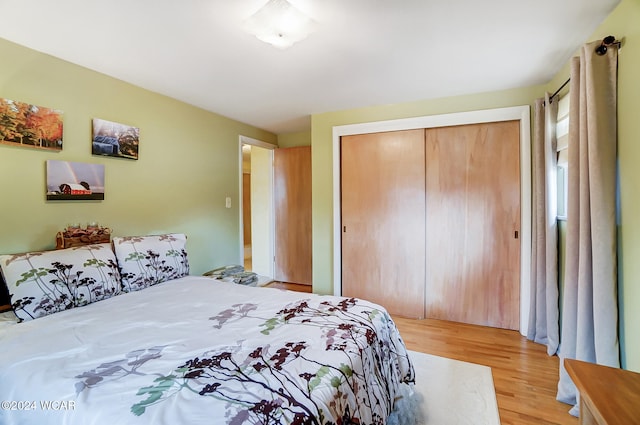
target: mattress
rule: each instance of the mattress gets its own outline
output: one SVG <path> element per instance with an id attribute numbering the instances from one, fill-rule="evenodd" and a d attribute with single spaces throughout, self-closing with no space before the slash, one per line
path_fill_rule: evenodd
<path id="1" fill-rule="evenodd" d="M 0 402 L 0 424 L 92 424 L 101 425 L 124 424 L 383 424 L 392 410 L 402 384 L 414 381 L 414 370 L 399 332 L 389 315 L 381 306 L 358 299 L 300 293 L 278 289 L 249 287 L 198 276 L 188 276 L 19 324 L 0 324 Z"/>

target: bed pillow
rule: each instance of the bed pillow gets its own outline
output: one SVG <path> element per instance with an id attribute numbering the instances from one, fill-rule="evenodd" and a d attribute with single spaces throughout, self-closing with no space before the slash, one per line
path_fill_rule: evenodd
<path id="1" fill-rule="evenodd" d="M 51 251 L 33 252 L 0 256 L 0 265 L 11 299 L 14 312 L 22 322 L 45 316 L 60 311 L 81 306 L 117 295 L 123 292 L 114 252 L 110 244 L 104 243 Z"/>
<path id="2" fill-rule="evenodd" d="M 124 291 L 136 291 L 163 282 L 179 278 L 189 274 L 189 266 L 186 248 L 186 234 L 165 234 L 163 235 L 123 237 L 114 237 L 112 240 L 123 285 Z"/>

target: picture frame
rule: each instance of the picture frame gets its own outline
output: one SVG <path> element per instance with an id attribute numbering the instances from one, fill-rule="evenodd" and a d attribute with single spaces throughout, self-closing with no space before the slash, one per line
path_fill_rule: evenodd
<path id="1" fill-rule="evenodd" d="M 95 155 L 116 157 L 137 160 L 139 147 L 139 128 L 97 118 L 92 119 L 92 154 Z"/>
<path id="2" fill-rule="evenodd" d="M 104 200 L 105 190 L 105 168 L 103 164 L 98 164 L 74 162 L 54 160 L 46 160 L 46 200 Z"/>
<path id="3" fill-rule="evenodd" d="M 3 98 L 0 98 L 0 144 L 57 151 L 61 151 L 63 147 L 63 112 L 58 110 Z"/>

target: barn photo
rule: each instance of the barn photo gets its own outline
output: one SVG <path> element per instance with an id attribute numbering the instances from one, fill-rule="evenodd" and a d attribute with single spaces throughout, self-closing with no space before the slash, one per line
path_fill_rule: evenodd
<path id="1" fill-rule="evenodd" d="M 100 164 L 96 164 L 51 160 L 46 161 L 46 192 L 47 200 L 104 200 L 104 165 Z"/>

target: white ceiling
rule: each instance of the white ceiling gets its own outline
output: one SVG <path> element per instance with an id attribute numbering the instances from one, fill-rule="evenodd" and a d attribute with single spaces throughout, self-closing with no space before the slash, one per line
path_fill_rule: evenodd
<path id="1" fill-rule="evenodd" d="M 286 50 L 279 50 L 241 31 L 242 22 L 264 4 L 263 0 L 0 0 L 0 37 L 205 109 L 279 134 L 310 129 L 310 114 L 362 107 L 521 87 L 548 82 L 553 77 L 617 4 L 619 0 L 319 0 L 289 0 L 294 5 L 317 21 L 320 28 L 306 39 Z"/>

